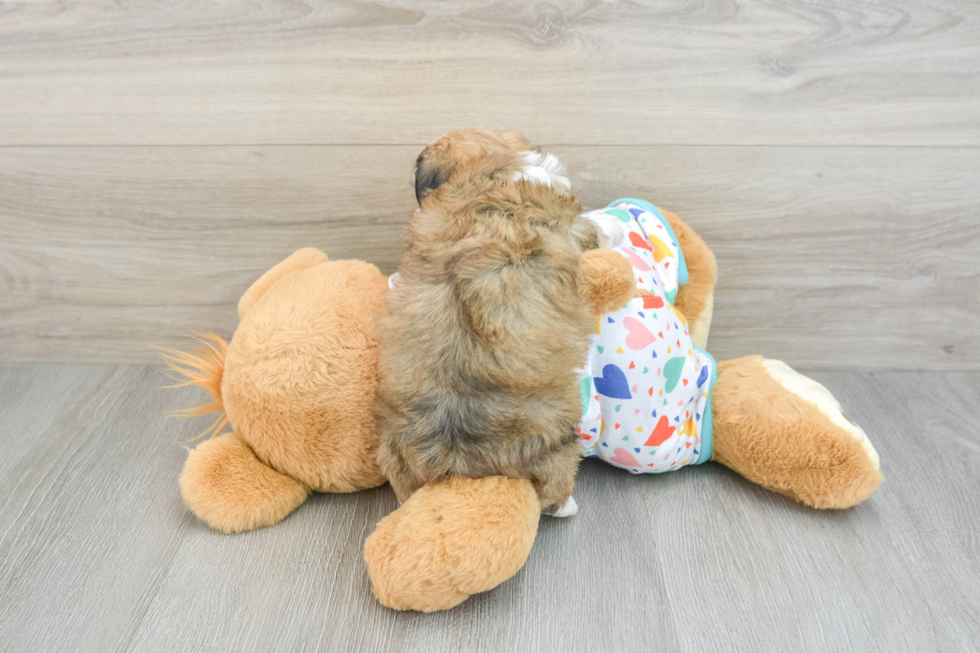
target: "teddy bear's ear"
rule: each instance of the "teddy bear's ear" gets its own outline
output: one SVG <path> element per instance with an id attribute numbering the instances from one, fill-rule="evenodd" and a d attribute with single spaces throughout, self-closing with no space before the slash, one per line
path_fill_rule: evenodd
<path id="1" fill-rule="evenodd" d="M 452 161 L 446 154 L 444 149 L 436 149 L 431 146 L 421 152 L 416 161 L 414 173 L 414 182 L 417 201 L 421 205 L 422 200 L 434 190 L 447 181 L 452 171 Z"/>

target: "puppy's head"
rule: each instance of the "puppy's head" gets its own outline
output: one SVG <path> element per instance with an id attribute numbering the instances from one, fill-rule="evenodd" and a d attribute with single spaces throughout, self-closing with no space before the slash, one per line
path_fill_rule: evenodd
<path id="1" fill-rule="evenodd" d="M 429 198 L 436 198 L 445 193 L 445 188 L 463 195 L 484 193 L 500 185 L 511 184 L 522 179 L 554 188 L 562 193 L 570 193 L 570 185 L 560 161 L 553 155 L 534 149 L 526 139 L 516 132 L 493 132 L 475 129 L 466 129 L 450 132 L 424 149 L 416 161 L 414 179 L 417 200 L 420 206 Z"/>

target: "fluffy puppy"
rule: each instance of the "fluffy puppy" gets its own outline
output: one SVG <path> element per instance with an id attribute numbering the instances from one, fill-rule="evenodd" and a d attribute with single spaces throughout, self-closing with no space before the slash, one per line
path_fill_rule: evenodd
<path id="1" fill-rule="evenodd" d="M 425 149 L 416 162 L 415 187 L 420 206 L 406 229 L 399 279 L 387 299 L 387 314 L 378 326 L 381 339 L 380 383 L 374 410 L 380 433 L 379 464 L 403 503 L 418 487 L 457 475 L 477 478 L 496 475 L 532 480 L 546 514 L 572 514 L 575 508 L 571 495 L 579 459 L 575 429 L 582 410 L 576 369 L 584 362 L 594 326 L 594 314 L 579 293 L 582 253 L 599 246 L 597 229 L 585 218 L 556 157 L 534 150 L 519 134 L 465 130 L 449 133 Z"/>

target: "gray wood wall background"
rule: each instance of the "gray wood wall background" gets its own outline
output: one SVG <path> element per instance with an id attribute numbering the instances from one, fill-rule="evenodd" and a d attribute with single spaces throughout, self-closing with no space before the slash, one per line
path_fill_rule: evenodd
<path id="1" fill-rule="evenodd" d="M 564 159 L 584 203 L 591 209 L 624 194 L 645 197 L 684 216 L 716 250 L 721 274 L 710 347 L 719 358 L 762 352 L 807 369 L 980 370 L 980 5 L 969 0 L 886 0 L 855 2 L 737 0 L 537 3 L 421 0 L 178 3 L 40 0 L 0 10 L 0 362 L 153 362 L 155 345 L 185 347 L 185 334 L 208 328 L 231 335 L 237 298 L 258 275 L 300 246 L 318 246 L 335 258 L 362 257 L 389 273 L 398 266 L 400 230 L 415 204 L 409 178 L 412 161 L 423 145 L 454 127 L 517 128 Z"/>

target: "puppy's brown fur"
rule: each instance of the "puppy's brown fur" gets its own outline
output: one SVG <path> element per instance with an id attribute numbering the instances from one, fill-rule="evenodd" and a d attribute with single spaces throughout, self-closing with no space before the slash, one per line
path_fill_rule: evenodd
<path id="1" fill-rule="evenodd" d="M 582 412 L 575 369 L 584 362 L 594 324 L 593 311 L 579 292 L 582 252 L 597 247 L 597 231 L 581 214 L 580 204 L 568 190 L 512 179 L 524 165 L 529 143 L 517 135 L 468 130 L 449 134 L 424 150 L 416 165 L 416 189 L 420 205 L 407 227 L 399 280 L 387 301 L 387 315 L 379 325 L 382 349 L 376 418 L 380 433 L 379 464 L 402 502 L 421 486 L 455 476 L 481 477 L 497 475 L 532 480 L 546 513 L 560 508 L 571 494 L 579 461 L 574 428 Z"/>

